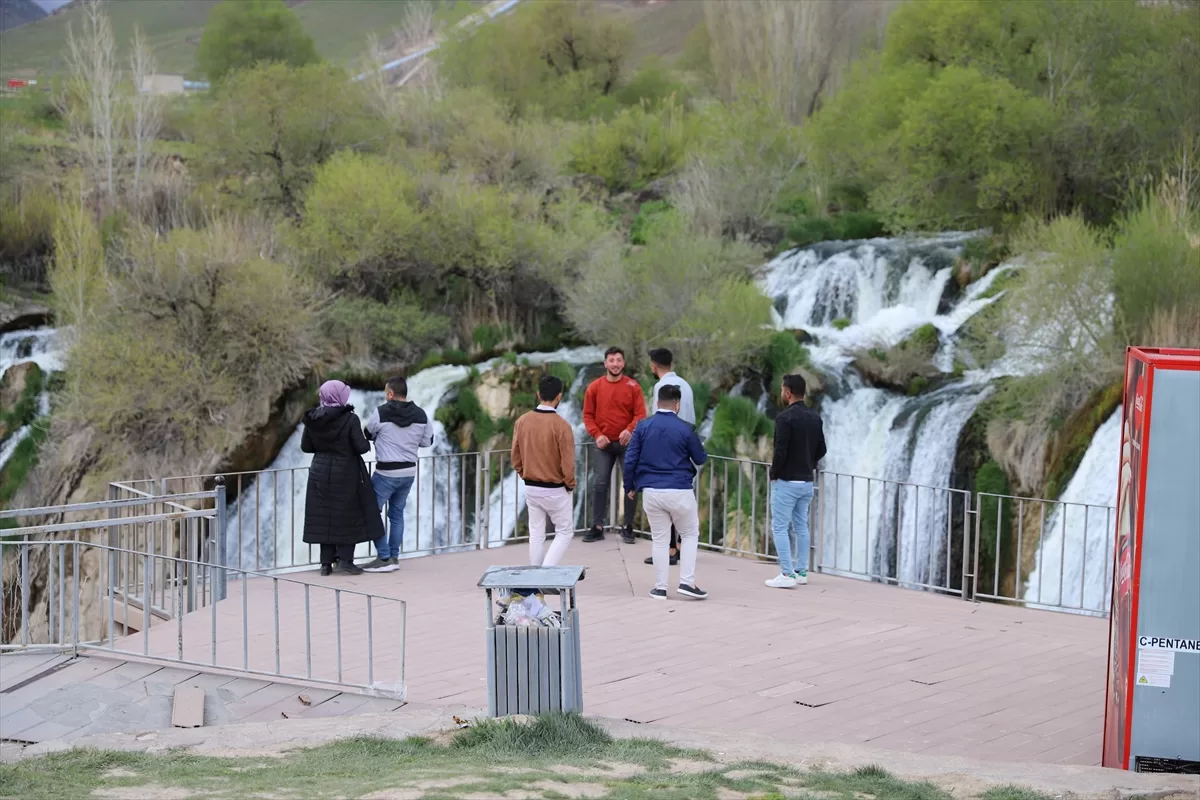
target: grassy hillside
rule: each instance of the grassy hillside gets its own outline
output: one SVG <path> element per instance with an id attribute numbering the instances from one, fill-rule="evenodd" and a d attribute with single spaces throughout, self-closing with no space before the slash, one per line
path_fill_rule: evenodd
<path id="1" fill-rule="evenodd" d="M 106 0 L 117 41 L 123 46 L 130 40 L 135 22 L 142 27 L 155 51 L 161 72 L 191 74 L 194 69 L 194 54 L 210 10 L 219 0 Z M 404 0 L 303 0 L 292 6 L 314 39 L 320 54 L 334 62 L 349 63 L 362 51 L 369 33 L 386 34 L 403 19 L 405 8 Z M 0 34 L 0 77 L 35 77 L 51 73 L 62 66 L 68 24 L 78 17 L 78 10 L 68 9 L 58 15 Z M 447 22 L 459 20 L 476 5 L 468 0 L 438 0 L 439 16 Z"/>
<path id="2" fill-rule="evenodd" d="M 674 0 L 651 3 L 634 3 L 629 0 L 598 0 L 604 10 L 625 15 L 634 28 L 635 38 L 630 57 L 631 64 L 637 65 L 650 57 L 658 57 L 670 61 L 681 54 L 687 37 L 697 25 L 704 21 L 703 3 L 698 0 Z"/>

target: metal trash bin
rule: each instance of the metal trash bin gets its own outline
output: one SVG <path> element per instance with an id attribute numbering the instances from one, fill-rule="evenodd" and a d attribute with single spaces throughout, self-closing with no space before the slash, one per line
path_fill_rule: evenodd
<path id="1" fill-rule="evenodd" d="M 578 609 L 576 603 L 576 585 L 585 572 L 584 567 L 574 566 L 535 567 L 531 566 L 493 566 L 486 571 L 477 585 L 485 590 L 487 602 L 486 661 L 489 716 L 496 717 L 518 714 L 537 714 L 552 711 L 582 712 L 581 656 Z M 557 590 L 560 601 L 561 627 L 497 625 L 494 591 L 527 588 Z"/>

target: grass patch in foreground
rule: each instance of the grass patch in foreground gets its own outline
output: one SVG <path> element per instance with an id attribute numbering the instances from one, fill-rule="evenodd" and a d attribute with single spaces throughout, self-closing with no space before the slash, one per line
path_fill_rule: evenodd
<path id="1" fill-rule="evenodd" d="M 504 797 L 507 791 L 522 790 L 528 798 L 602 797 L 625 800 L 714 800 L 721 795 L 769 800 L 804 795 L 804 789 L 819 791 L 822 798 L 858 800 L 867 794 L 877 800 L 950 800 L 950 795 L 932 784 L 900 780 L 874 766 L 847 773 L 806 772 L 770 763 L 719 764 L 706 753 L 684 750 L 650 739 L 614 740 L 603 729 L 575 715 L 546 715 L 525 725 L 507 720 L 484 722 L 439 741 L 423 738 L 400 740 L 353 738 L 276 757 L 215 758 L 176 751 L 160 755 L 84 750 L 75 750 L 0 766 L 0 796 L 28 800 L 89 796 L 143 798 L 237 798 L 269 797 L 275 800 L 372 796 L 419 797 L 425 800 L 460 800 L 465 797 Z M 979 800 L 1048 800 L 1034 793 L 1011 786 L 984 794 Z"/>

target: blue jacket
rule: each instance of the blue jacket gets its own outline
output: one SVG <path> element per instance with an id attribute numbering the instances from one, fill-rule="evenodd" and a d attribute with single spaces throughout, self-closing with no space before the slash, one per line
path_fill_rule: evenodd
<path id="1" fill-rule="evenodd" d="M 692 489 L 698 465 L 705 463 L 707 455 L 695 430 L 674 413 L 661 411 L 640 422 L 635 429 L 625 455 L 624 476 L 626 493 L 648 489 Z"/>

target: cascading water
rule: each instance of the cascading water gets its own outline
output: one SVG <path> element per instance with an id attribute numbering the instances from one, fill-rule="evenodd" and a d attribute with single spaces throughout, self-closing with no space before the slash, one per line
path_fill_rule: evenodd
<path id="1" fill-rule="evenodd" d="M 888 482 L 834 478 L 826 485 L 824 557 L 827 565 L 846 572 L 895 578 L 908 584 L 945 585 L 949 548 L 946 534 L 953 498 L 946 492 L 915 487 L 948 487 L 960 431 L 989 391 L 986 375 L 969 373 L 924 396 L 910 397 L 866 385 L 850 365 L 858 351 L 895 346 L 923 324 L 933 324 L 940 337 L 936 365 L 952 366 L 954 337 L 961 326 L 996 297 L 982 297 L 998 272 L 994 271 L 952 303 L 947 298 L 954 262 L 972 234 L 953 233 L 925 239 L 832 242 L 782 255 L 768 265 L 763 288 L 775 301 L 778 328 L 803 329 L 815 339 L 809 350 L 813 364 L 825 372 L 836 385 L 821 407 L 829 452 L 824 465 L 828 472 L 884 479 Z"/>
<path id="2" fill-rule="evenodd" d="M 241 563 L 244 568 L 279 568 L 312 563 L 314 554 L 302 540 L 307 474 L 313 456 L 300 451 L 303 424 L 297 427 L 263 477 L 242 487 L 241 496 L 230 508 L 227 550 L 232 563 Z M 437 409 L 452 387 L 466 379 L 471 368 L 460 366 L 436 366 L 416 373 L 408 379 L 408 398 L 427 412 L 434 430 L 434 445 L 420 450 L 419 478 L 406 504 L 403 552 L 415 554 L 463 545 L 463 532 L 473 531 L 478 521 L 463 519 L 464 509 L 460 500 L 462 464 L 442 424 L 433 418 Z M 491 536 L 507 528 L 509 537 L 525 502 L 515 475 L 510 474 L 493 489 L 489 510 Z M 600 361 L 603 351 L 593 347 L 523 355 L 529 363 L 560 362 L 576 365 Z M 352 390 L 351 402 L 364 421 L 373 409 L 383 402 L 383 393 Z M 481 373 L 496 368 L 501 359 L 491 359 L 473 366 Z M 363 542 L 356 551 L 356 556 L 369 556 L 372 546 Z M 374 447 L 363 458 L 374 461 Z"/>
<path id="3" fill-rule="evenodd" d="M 64 345 L 59 330 L 47 327 L 16 331 L 0 335 L 0 381 L 9 368 L 19 363 L 34 362 L 46 374 L 61 370 L 63 365 Z M 27 424 L 16 430 L 0 444 L 0 470 L 6 465 L 22 442 L 33 433 L 33 424 Z M 38 397 L 38 416 L 46 416 L 50 410 L 49 395 L 43 391 Z"/>
<path id="4" fill-rule="evenodd" d="M 576 376 L 570 388 L 564 391 L 564 397 L 556 411 L 570 423 L 575 431 L 577 465 L 582 463 L 586 432 L 582 420 L 582 405 L 588 366 L 603 360 L 602 348 L 584 347 L 547 354 L 531 354 L 525 358 L 530 362 L 560 362 L 576 368 Z M 500 542 L 513 536 L 526 504 L 523 483 L 515 473 L 510 471 L 491 491 L 486 519 L 488 542 Z M 587 484 L 577 488 L 575 495 L 575 516 L 577 525 L 583 511 Z M 476 528 L 476 541 L 479 535 L 478 521 Z"/>
<path id="5" fill-rule="evenodd" d="M 1119 407 L 1098 429 L 1076 472 L 1051 513 L 1047 517 L 1044 536 L 1040 544 L 1034 568 L 1026 584 L 1024 599 L 1031 604 L 1063 605 L 1088 611 L 1106 612 L 1111 598 L 1111 570 L 1116 516 L 1108 507 L 1115 506 L 1119 474 L 1122 412 Z"/>
<path id="6" fill-rule="evenodd" d="M 242 487 L 240 496 L 230 509 L 227 550 L 233 563 L 240 563 L 243 568 L 273 568 L 312 563 L 311 547 L 302 541 L 308 470 L 313 454 L 301 452 L 302 424 L 297 427 L 263 477 Z M 449 508 L 458 513 L 460 504 L 448 494 L 456 492 L 457 482 L 453 479 L 457 466 L 444 459 L 430 458 L 451 453 L 452 449 L 441 423 L 433 419 L 434 412 L 449 389 L 468 375 L 468 368 L 460 366 L 439 366 L 417 372 L 409 381 L 409 399 L 428 412 L 434 431 L 434 446 L 420 450 L 421 475 L 406 505 L 404 551 L 446 546 L 450 526 L 446 516 L 429 513 L 429 509 Z M 363 421 L 384 401 L 384 392 L 352 390 L 350 401 Z M 370 544 L 359 544 L 356 555 L 363 556 L 370 554 Z M 374 461 L 374 445 L 363 459 Z M 444 466 L 451 468 L 449 477 Z"/>

